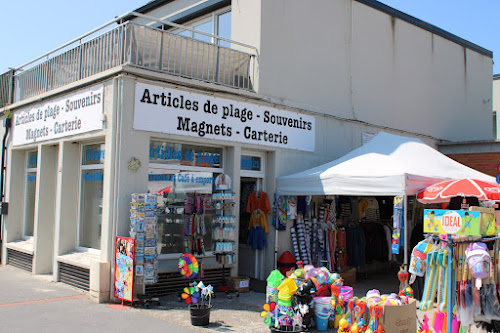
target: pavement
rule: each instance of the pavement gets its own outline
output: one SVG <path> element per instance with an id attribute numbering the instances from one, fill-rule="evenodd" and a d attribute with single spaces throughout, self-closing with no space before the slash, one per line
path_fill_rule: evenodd
<path id="1" fill-rule="evenodd" d="M 0 266 L 0 332 L 70 332 L 74 333 L 85 332 L 167 332 L 178 333 L 199 332 L 239 332 L 244 333 L 271 332 L 260 316 L 265 295 L 254 291 L 237 295 L 233 293 L 227 294 L 217 292 L 211 302 L 210 326 L 206 327 L 191 326 L 188 306 L 175 295 L 162 297 L 159 305 L 154 304 L 149 308 L 124 307 L 107 304 L 97 304 L 91 301 L 84 292 L 64 284 L 50 281 L 50 277 L 36 276 L 10 266 Z M 374 274 L 358 280 L 354 287 L 355 296 L 363 297 L 369 289 L 379 289 L 383 294 L 397 290 L 399 281 L 392 271 L 385 274 Z M 417 309 L 417 315 L 421 320 L 424 314 Z M 471 333 L 484 332 L 474 327 Z M 331 329 L 327 332 L 336 332 Z"/>
<path id="2" fill-rule="evenodd" d="M 72 287 L 59 283 L 52 282 L 45 276 L 34 276 L 27 272 L 8 266 L 0 266 L 0 332 L 66 332 L 76 333 L 95 332 L 172 332 L 187 333 L 198 332 L 192 328 L 179 326 L 161 319 L 150 316 L 130 308 L 123 310 L 111 308 L 104 304 L 97 304 L 89 300 L 86 294 Z"/>

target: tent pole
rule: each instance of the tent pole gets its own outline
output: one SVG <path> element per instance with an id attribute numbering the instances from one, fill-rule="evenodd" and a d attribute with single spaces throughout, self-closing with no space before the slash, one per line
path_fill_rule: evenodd
<path id="1" fill-rule="evenodd" d="M 407 219 L 408 201 L 408 197 L 405 193 L 404 198 L 404 206 L 403 204 L 404 212 L 404 261 L 404 265 L 406 269 L 408 265 L 408 224 Z"/>
<path id="2" fill-rule="evenodd" d="M 274 253 L 274 267 L 275 271 L 277 269 L 278 251 L 278 229 L 276 229 L 275 232 L 275 236 Z"/>

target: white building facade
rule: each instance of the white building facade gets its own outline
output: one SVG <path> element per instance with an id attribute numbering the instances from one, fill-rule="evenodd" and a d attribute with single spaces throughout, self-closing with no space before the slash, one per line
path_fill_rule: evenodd
<path id="1" fill-rule="evenodd" d="M 275 256 L 290 248 L 289 232 L 279 233 L 277 244 L 269 213 L 268 247 L 257 252 L 245 243 L 247 193 L 259 188 L 267 193 L 272 207 L 276 178 L 328 162 L 361 145 L 363 137 L 381 130 L 420 138 L 432 145 L 442 141 L 491 140 L 492 52 L 373 0 L 321 0 L 309 6 L 298 0 L 228 0 L 157 0 L 117 19 L 119 25 L 74 47 L 1 76 L 2 111 L 13 113 L 12 126 L 6 136 L 5 200 L 10 208 L 2 216 L 2 262 L 22 267 L 36 274 L 53 274 L 53 278 L 89 290 L 90 295 L 101 302 L 113 296 L 114 236 L 128 236 L 131 193 L 157 192 L 172 185 L 176 190 L 158 201 L 170 207 L 158 226 L 159 271 L 166 279 L 177 271 L 177 262 L 186 245 L 181 216 L 173 207 L 183 201 L 187 192 L 212 193 L 213 181 L 220 174 L 230 175 L 235 196 L 236 235 L 233 262 L 223 265 L 216 260 L 210 233 L 205 237 L 206 257 L 202 260 L 207 275 L 245 275 L 263 280 L 275 266 Z M 160 283 L 152 289 L 170 288 Z"/>

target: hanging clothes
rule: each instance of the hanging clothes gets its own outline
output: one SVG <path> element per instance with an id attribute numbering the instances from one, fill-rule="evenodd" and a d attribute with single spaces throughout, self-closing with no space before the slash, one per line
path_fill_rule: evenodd
<path id="1" fill-rule="evenodd" d="M 351 266 L 360 267 L 365 261 L 365 242 L 364 238 L 363 231 L 359 226 L 353 224 L 349 224 L 345 229 L 346 235 L 346 247 L 347 261 L 347 265 Z"/>
<path id="2" fill-rule="evenodd" d="M 377 199 L 374 197 L 368 197 L 370 198 L 366 198 L 368 205 L 366 208 L 366 219 L 369 220 L 380 220 L 379 204 L 378 203 Z"/>
<path id="3" fill-rule="evenodd" d="M 259 196 L 257 192 L 255 192 L 251 193 L 248 200 L 246 210 L 248 212 L 253 212 L 254 210 L 259 209 L 266 215 L 270 212 L 270 206 L 268 197 L 267 193 L 262 191 Z"/>
<path id="4" fill-rule="evenodd" d="M 267 240 L 264 228 L 259 225 L 253 226 L 250 230 L 247 240 L 247 245 L 251 245 L 253 250 L 263 250 L 266 246 L 267 248 Z"/>
<path id="5" fill-rule="evenodd" d="M 252 227 L 257 226 L 261 226 L 264 230 L 266 234 L 268 233 L 268 229 L 267 220 L 266 216 L 262 210 L 258 209 L 257 209 L 252 212 L 249 224 L 248 230 L 251 230 Z"/>

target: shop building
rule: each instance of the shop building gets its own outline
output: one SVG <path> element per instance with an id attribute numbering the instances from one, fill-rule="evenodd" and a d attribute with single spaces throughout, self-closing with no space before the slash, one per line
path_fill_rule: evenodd
<path id="1" fill-rule="evenodd" d="M 101 302 L 112 296 L 113 249 L 115 236 L 129 233 L 131 194 L 163 191 L 166 195 L 158 200 L 163 212 L 158 229 L 159 273 L 172 281 L 185 240 L 182 227 L 183 203 L 187 193 L 212 194 L 216 177 L 222 174 L 230 175 L 235 199 L 236 236 L 231 263 L 221 264 L 213 253 L 210 231 L 204 239 L 207 254 L 203 261 L 206 276 L 243 275 L 263 279 L 275 265 L 275 250 L 280 253 L 291 248 L 289 235 L 276 244 L 268 213 L 267 248 L 256 251 L 245 244 L 248 217 L 245 213 L 249 194 L 258 189 L 267 193 L 272 207 L 277 177 L 307 169 L 334 159 L 360 146 L 366 138 L 382 130 L 402 135 L 417 137 L 434 146 L 440 141 L 487 140 L 492 134 L 491 99 L 492 52 L 373 0 L 316 1 L 313 7 L 300 1 L 226 1 L 156 0 L 113 21 L 104 31 L 95 32 L 1 76 L 0 107 L 14 116 L 6 137 L 5 201 L 10 204 L 2 216 L 2 262 L 24 268 L 36 274 L 52 274 L 54 279 L 89 289 L 90 295 Z M 155 287 L 169 289 L 166 282 Z"/>

